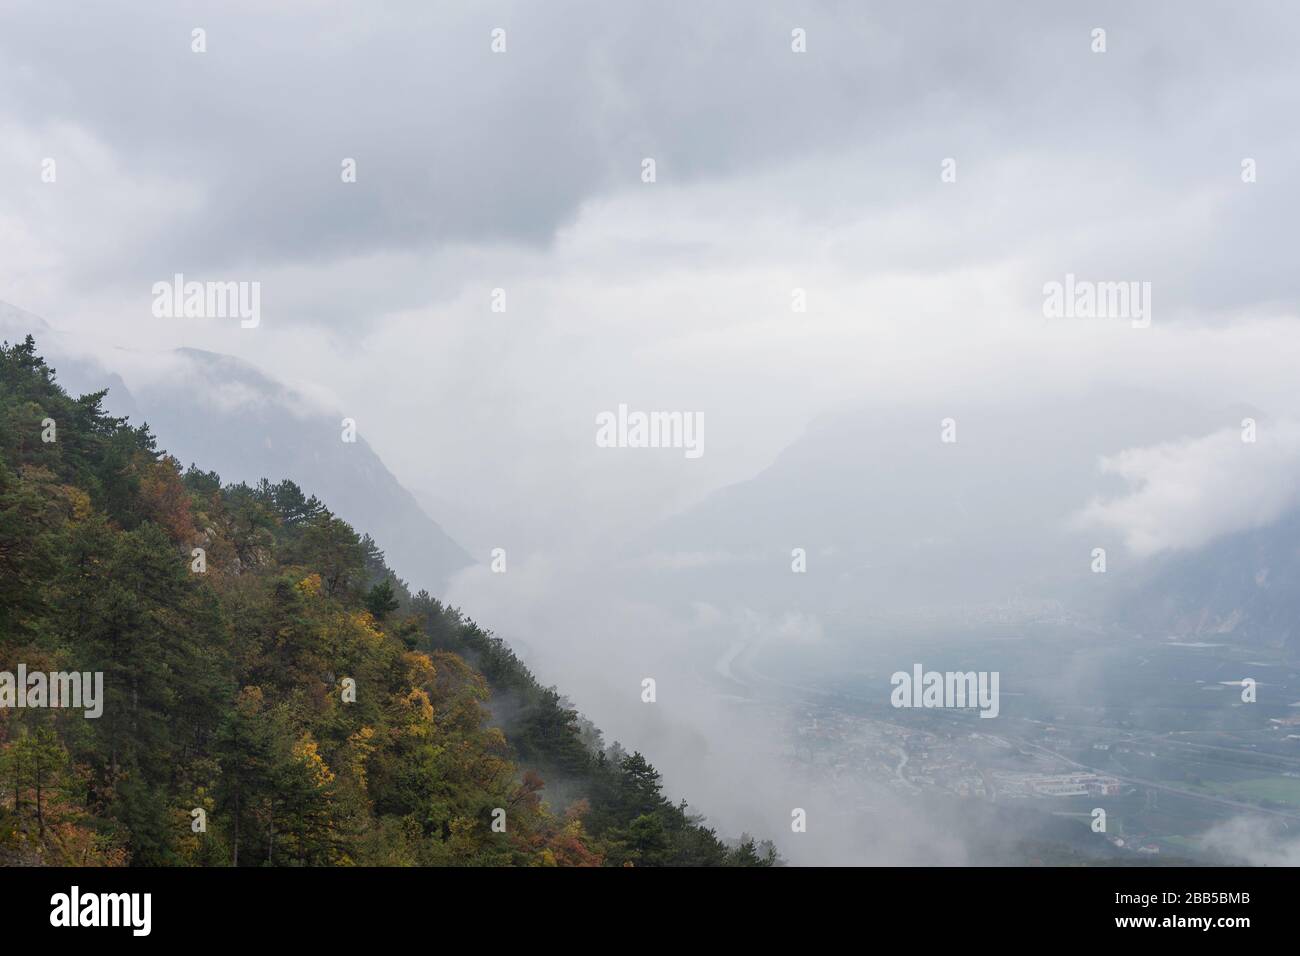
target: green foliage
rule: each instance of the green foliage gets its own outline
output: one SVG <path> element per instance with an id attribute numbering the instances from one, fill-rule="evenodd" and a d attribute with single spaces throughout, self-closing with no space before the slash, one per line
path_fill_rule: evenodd
<path id="1" fill-rule="evenodd" d="M 399 608 L 392 585 L 387 579 L 371 587 L 364 602 L 367 609 L 377 621 L 383 622 L 391 612 Z"/>
<path id="2" fill-rule="evenodd" d="M 599 734 L 554 688 L 541 687 L 504 642 L 424 592 L 415 595 L 385 566 L 383 552 L 293 482 L 222 485 L 219 476 L 161 455 L 150 433 L 102 411 L 103 391 L 74 399 L 61 390 L 30 339 L 0 350 L 0 670 L 69 670 L 104 673 L 103 714 L 94 720 L 74 711 L 0 711 L 0 862 L 93 865 L 770 865 L 775 859 L 747 840 L 730 850 L 697 817 L 663 797 L 659 775 L 641 755 L 603 748 Z M 197 548 L 205 555 L 201 574 L 190 561 Z M 505 832 L 492 825 L 504 810 Z M 198 808 L 207 827 L 195 830 Z"/>

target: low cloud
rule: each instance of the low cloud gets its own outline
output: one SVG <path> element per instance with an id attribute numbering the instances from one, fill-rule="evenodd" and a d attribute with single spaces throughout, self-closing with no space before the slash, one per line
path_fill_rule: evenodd
<path id="1" fill-rule="evenodd" d="M 1094 499 L 1076 519 L 1080 527 L 1105 528 L 1119 534 L 1128 548 L 1141 557 L 1169 550 L 1197 548 L 1223 535 L 1264 526 L 1297 505 L 1300 500 L 1300 425 L 1289 422 L 1259 423 L 1254 441 L 1243 440 L 1243 428 L 1228 428 L 1194 439 L 1129 449 L 1101 459 L 1100 470 L 1125 482 L 1129 489 L 1115 497 Z"/>
<path id="2" fill-rule="evenodd" d="M 1257 817 L 1233 817 L 1207 830 L 1198 841 L 1205 850 L 1223 857 L 1229 862 L 1257 866 L 1300 866 L 1300 837 L 1286 835 L 1280 825 Z"/>

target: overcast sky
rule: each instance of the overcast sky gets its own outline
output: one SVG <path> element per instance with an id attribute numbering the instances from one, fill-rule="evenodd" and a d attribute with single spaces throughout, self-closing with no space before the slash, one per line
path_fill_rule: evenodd
<path id="1" fill-rule="evenodd" d="M 650 521 L 721 484 L 753 476 L 819 414 L 850 399 L 886 403 L 997 391 L 1034 395 L 1115 380 L 1260 406 L 1282 419 L 1297 415 L 1293 381 L 1300 341 L 1295 321 L 1300 15 L 1287 3 L 1186 4 L 750 3 L 279 3 L 94 4 L 73 15 L 54 3 L 10 1 L 0 30 L 0 295 L 98 348 L 166 349 L 186 345 L 238 355 L 357 420 L 365 436 L 409 487 L 462 512 L 469 537 L 516 536 L 523 546 L 603 535 Z M 594 415 L 618 405 L 703 412 L 707 423 L 704 457 L 605 455 L 592 442 Z M 1152 283 L 1152 325 L 1044 320 L 1042 285 L 1065 276 Z M 152 284 L 179 271 L 189 278 L 262 282 L 262 323 L 254 330 L 223 319 L 155 319 L 150 310 Z M 791 312 L 792 288 L 807 290 L 807 313 Z M 357 160 L 357 183 L 341 182 L 341 161 Z M 506 289 L 507 312 L 490 311 L 492 289 Z M 656 159 L 657 182 L 641 182 L 643 158 Z M 492 29 L 506 30 L 506 53 L 491 52 Z M 41 182 L 43 159 L 57 161 L 57 182 Z M 806 53 L 791 51 L 793 29 L 806 30 Z M 206 53 L 192 52 L 193 29 L 206 30 Z M 956 182 L 940 180 L 944 159 L 956 159 Z M 1256 161 L 1257 182 L 1241 181 L 1245 158 Z M 1096 27 L 1106 29 L 1106 52 L 1093 52 Z"/>

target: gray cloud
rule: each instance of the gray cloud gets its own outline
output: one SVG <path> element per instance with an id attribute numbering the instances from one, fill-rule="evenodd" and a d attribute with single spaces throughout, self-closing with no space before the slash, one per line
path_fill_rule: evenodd
<path id="1" fill-rule="evenodd" d="M 0 109 L 25 137 L 22 152 L 7 156 L 11 175 L 54 153 L 66 163 L 61 188 L 75 189 L 79 175 L 131 201 L 66 208 L 49 235 L 68 279 L 87 289 L 131 276 L 207 270 L 265 271 L 452 244 L 514 242 L 544 246 L 591 200 L 636 188 L 640 158 L 658 159 L 661 189 L 789 170 L 771 204 L 831 221 L 929 202 L 933 224 L 925 249 L 931 266 L 1016 253 L 1041 234 L 1076 236 L 1043 257 L 1049 277 L 1068 270 L 1154 279 L 1167 307 L 1188 301 L 1212 308 L 1295 300 L 1293 271 L 1272 249 L 1296 213 L 1295 138 L 1279 120 L 1296 108 L 1293 20 L 1282 7 L 1263 5 L 1192 18 L 1177 4 L 1106 5 L 1066 14 L 1013 4 L 862 7 L 851 3 L 674 5 L 619 9 L 586 2 L 451 8 L 417 2 L 386 7 L 183 3 L 161 7 L 98 5 L 70 22 L 46 3 L 18 4 L 0 37 Z M 351 310 L 352 321 L 371 319 L 375 301 L 393 309 L 428 300 L 421 285 L 393 284 Z M 939 159 L 958 158 L 960 189 L 934 197 Z M 1258 158 L 1261 182 L 1248 198 L 1236 178 L 1241 156 Z M 359 183 L 345 189 L 337 176 L 343 156 L 359 160 Z M 1106 55 L 1088 51 L 1088 31 L 1099 23 L 1110 31 Z M 808 30 L 809 54 L 791 56 L 788 33 L 796 25 Z M 509 53 L 494 57 L 487 43 L 493 26 L 508 29 Z M 190 53 L 189 30 L 208 30 L 208 53 Z M 19 218 L 32 219 L 34 199 L 9 197 Z"/>
<path id="2" fill-rule="evenodd" d="M 1164 550 L 1197 548 L 1220 536 L 1265 526 L 1296 506 L 1300 499 L 1295 480 L 1300 473 L 1300 427 L 1292 422 L 1260 422 L 1249 442 L 1243 441 L 1244 428 L 1222 430 L 1204 437 L 1127 450 L 1101 460 L 1101 472 L 1121 478 L 1128 486 L 1125 494 L 1093 501 L 1078 517 L 1079 524 L 1105 528 L 1119 533 L 1128 547 L 1138 555 L 1147 556 Z"/>

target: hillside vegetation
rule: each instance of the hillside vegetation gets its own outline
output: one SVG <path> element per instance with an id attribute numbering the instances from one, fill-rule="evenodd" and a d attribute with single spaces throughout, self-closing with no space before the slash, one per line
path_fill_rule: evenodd
<path id="1" fill-rule="evenodd" d="M 73 399 L 61 389 L 30 338 L 0 351 L 0 672 L 103 672 L 102 716 L 89 719 L 81 708 L 0 708 L 0 863 L 34 865 L 771 865 L 776 854 L 746 838 L 729 847 L 686 808 L 664 798 L 658 774 L 643 756 L 611 746 L 553 689 L 541 686 L 501 640 L 423 591 L 413 595 L 386 567 L 381 550 L 292 482 L 223 485 L 217 474 L 181 465 L 160 451 L 148 429 L 102 411 L 103 391 Z"/>

